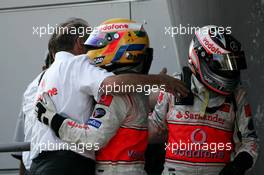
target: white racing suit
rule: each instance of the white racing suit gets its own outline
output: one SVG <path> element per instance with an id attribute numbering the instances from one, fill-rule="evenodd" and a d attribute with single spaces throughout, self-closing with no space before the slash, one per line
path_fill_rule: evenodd
<path id="1" fill-rule="evenodd" d="M 79 124 L 70 119 L 66 119 L 61 123 L 57 131 L 53 129 L 62 140 L 78 144 L 83 143 L 90 143 L 93 145 L 98 145 L 99 149 L 96 154 L 96 175 L 145 175 L 144 166 L 144 153 L 146 149 L 148 141 L 148 132 L 147 128 L 148 122 L 148 98 L 142 94 L 134 94 L 132 95 L 117 96 L 105 95 L 102 96 L 98 104 L 95 106 L 93 114 L 86 124 Z"/>
<path id="2" fill-rule="evenodd" d="M 222 168 L 237 155 L 241 152 L 246 152 L 250 154 L 255 162 L 257 155 L 257 138 L 253 123 L 251 111 L 250 107 L 246 99 L 246 94 L 244 90 L 240 88 L 235 92 L 235 98 L 237 106 L 236 113 L 234 109 L 234 103 L 224 96 L 215 95 L 211 96 L 208 90 L 192 74 L 191 81 L 191 90 L 194 95 L 194 105 L 184 105 L 179 103 L 174 96 L 168 93 L 161 92 L 158 99 L 158 102 L 150 118 L 150 125 L 155 132 L 159 133 L 167 130 L 168 136 L 166 146 L 166 158 L 164 168 L 163 175 L 218 175 Z M 202 147 L 190 146 L 196 144 Z"/>

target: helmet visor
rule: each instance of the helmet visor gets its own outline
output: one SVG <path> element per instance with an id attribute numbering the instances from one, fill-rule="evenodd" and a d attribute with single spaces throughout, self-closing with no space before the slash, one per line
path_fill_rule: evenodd
<path id="1" fill-rule="evenodd" d="M 132 31 L 144 31 L 142 24 L 134 23 L 117 23 L 115 24 L 108 24 L 97 27 L 93 30 L 88 38 L 85 42 L 84 45 L 95 48 L 101 48 L 105 47 L 108 43 L 115 39 L 119 39 L 121 33 L 122 33 L 125 31 L 131 30 Z"/>
<path id="2" fill-rule="evenodd" d="M 218 55 L 220 54 L 212 54 L 213 58 L 211 62 L 210 66 L 213 70 L 228 71 L 238 71 L 244 69 L 248 68 L 247 67 L 245 56 L 244 52 L 242 51 L 240 52 L 230 53 L 224 54 Z"/>
<path id="3" fill-rule="evenodd" d="M 90 35 L 86 41 L 85 41 L 84 45 L 90 46 L 96 48 L 102 48 L 106 46 L 108 42 L 107 40 L 106 33 L 103 33 L 97 30 L 98 31 L 94 30 Z"/>

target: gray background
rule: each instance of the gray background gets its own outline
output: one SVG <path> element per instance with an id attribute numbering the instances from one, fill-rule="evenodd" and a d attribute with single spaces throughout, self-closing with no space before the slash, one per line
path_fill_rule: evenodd
<path id="1" fill-rule="evenodd" d="M 48 35 L 41 37 L 33 34 L 33 27 L 39 26 L 56 25 L 70 17 L 80 17 L 85 19 L 93 26 L 97 25 L 104 20 L 113 17 L 130 17 L 138 22 L 145 23 L 145 27 L 149 34 L 152 47 L 154 48 L 154 60 L 151 69 L 151 73 L 158 73 L 162 67 L 167 67 L 170 73 L 180 71 L 180 67 L 186 64 L 189 43 L 192 35 L 177 35 L 173 37 L 165 34 L 165 27 L 184 25 L 187 26 L 201 26 L 209 24 L 213 24 L 232 27 L 232 32 L 242 43 L 248 59 L 248 70 L 243 73 L 244 85 L 248 88 L 259 135 L 261 142 L 261 146 L 260 151 L 263 147 L 264 113 L 264 96 L 261 92 L 264 88 L 264 55 L 260 53 L 264 48 L 264 0 L 232 0 L 169 0 L 129 1 L 100 2 L 79 0 L 78 2 L 70 0 L 0 0 L 0 36 L 1 40 L 0 47 L 1 54 L 0 59 L 0 115 L 1 119 L 0 126 L 0 143 L 7 143 L 12 141 L 15 125 L 20 106 L 22 94 L 26 87 L 40 71 L 47 48 Z M 17 168 L 17 162 L 7 154 L 0 154 L 0 169 L 10 169 Z M 264 168 L 262 164 L 264 157 L 261 153 L 254 169 L 249 174 L 256 175 L 260 175 Z M 2 171 L 3 174 L 7 173 Z"/>

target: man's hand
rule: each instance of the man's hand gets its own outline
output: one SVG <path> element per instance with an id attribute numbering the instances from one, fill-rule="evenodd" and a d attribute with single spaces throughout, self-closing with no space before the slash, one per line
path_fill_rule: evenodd
<path id="1" fill-rule="evenodd" d="M 53 118 L 56 114 L 56 108 L 53 102 L 48 93 L 42 93 L 43 99 L 36 104 L 35 111 L 37 115 L 39 121 L 45 124 L 46 125 L 51 126 L 51 122 Z"/>
<path id="2" fill-rule="evenodd" d="M 252 167 L 253 163 L 253 158 L 249 153 L 245 152 L 242 152 L 238 154 L 234 160 L 226 165 L 219 174 L 220 175 L 244 175 L 247 170 Z"/>
<path id="3" fill-rule="evenodd" d="M 244 175 L 245 173 L 245 169 L 235 165 L 231 162 L 232 163 L 227 164 L 221 171 L 219 175 Z"/>
<path id="4" fill-rule="evenodd" d="M 170 81 L 171 77 L 168 77 L 167 72 L 167 68 L 165 67 L 160 71 L 159 75 L 166 77 L 164 80 L 168 80 L 167 81 L 165 85 L 166 85 L 166 90 L 171 93 L 175 95 L 178 99 L 180 97 L 184 97 L 188 96 L 188 89 L 187 91 L 186 86 L 182 81 L 175 79 L 178 81 L 171 80 Z"/>
<path id="5" fill-rule="evenodd" d="M 177 97 L 178 98 L 187 97 L 189 92 L 189 91 L 186 87 L 185 83 L 182 81 L 168 75 L 164 74 L 160 74 L 162 81 L 163 80 L 165 87 L 166 91 L 171 93 Z"/>

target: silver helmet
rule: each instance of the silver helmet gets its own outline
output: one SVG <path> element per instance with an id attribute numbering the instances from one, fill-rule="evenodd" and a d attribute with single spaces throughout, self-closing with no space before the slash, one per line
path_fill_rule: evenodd
<path id="1" fill-rule="evenodd" d="M 212 90 L 222 95 L 230 95 L 236 88 L 240 81 L 240 70 L 247 67 L 244 53 L 241 49 L 241 45 L 228 31 L 220 30 L 218 26 L 209 25 L 211 26 L 206 26 L 197 30 L 189 48 L 189 65 L 191 69 L 198 79 L 200 81 L 207 87 Z"/>

